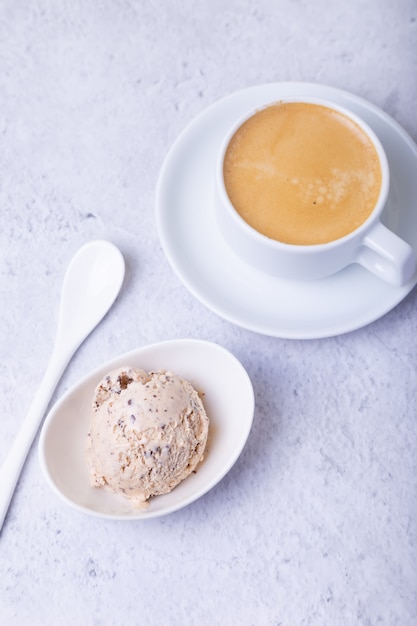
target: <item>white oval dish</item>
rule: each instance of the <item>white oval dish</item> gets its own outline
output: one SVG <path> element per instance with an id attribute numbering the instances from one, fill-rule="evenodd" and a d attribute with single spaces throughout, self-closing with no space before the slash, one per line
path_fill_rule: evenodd
<path id="1" fill-rule="evenodd" d="M 240 362 L 226 349 L 216 344 L 201 340 L 186 339 L 167 341 L 143 347 L 119 356 L 101 366 L 89 374 L 65 394 L 53 407 L 46 418 L 42 428 L 39 443 L 39 455 L 41 467 L 49 485 L 66 503 L 79 511 L 98 517 L 117 520 L 149 519 L 171 513 L 191 503 L 203 495 L 218 483 L 233 466 L 245 445 L 252 425 L 254 412 L 254 392 L 249 376 Z M 106 373 L 125 364 L 148 370 L 164 369 L 173 371 L 190 381 L 197 390 L 203 393 L 203 401 L 210 420 L 209 437 L 204 461 L 195 472 L 168 494 L 150 499 L 149 504 L 145 509 L 135 509 L 126 498 L 104 489 L 91 487 L 85 459 L 85 443 L 89 427 L 91 406 L 95 387 Z"/>

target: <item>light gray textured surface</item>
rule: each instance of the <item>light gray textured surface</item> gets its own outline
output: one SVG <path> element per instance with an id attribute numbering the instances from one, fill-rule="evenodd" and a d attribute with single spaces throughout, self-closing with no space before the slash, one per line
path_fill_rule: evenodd
<path id="1" fill-rule="evenodd" d="M 161 164 L 172 143 L 192 118 L 218 99 L 240 88 L 273 81 L 301 80 L 332 85 L 362 96 L 388 113 L 417 140 L 417 8 L 414 0 L 353 0 L 344 3 L 300 0 L 144 2 L 129 0 L 86 2 L 2 0 L 0 7 L 0 299 L 1 463 L 18 429 L 45 368 L 53 341 L 61 281 L 68 262 L 78 247 L 92 238 L 108 238 L 120 247 L 128 263 L 125 286 L 112 311 L 79 350 L 58 387 L 54 399 L 101 362 L 146 343 L 179 337 L 205 338 L 224 345 L 240 358 L 253 380 L 257 405 L 253 430 L 243 454 L 227 477 L 201 500 L 170 516 L 142 523 L 103 522 L 68 510 L 46 486 L 39 468 L 36 445 L 31 450 L 0 538 L 0 623 L 21 626 L 143 624 L 159 626 L 209 625 L 236 626 L 414 626 L 417 618 L 417 431 L 416 408 L 417 368 L 416 290 L 390 313 L 369 326 L 340 337 L 308 341 L 270 339 L 225 322 L 194 299 L 175 276 L 159 245 L 154 216 L 155 188 Z"/>

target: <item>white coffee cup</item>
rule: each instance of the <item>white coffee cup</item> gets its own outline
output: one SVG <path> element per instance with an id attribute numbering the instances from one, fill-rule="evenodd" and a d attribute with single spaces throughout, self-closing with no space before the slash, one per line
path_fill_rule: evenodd
<path id="1" fill-rule="evenodd" d="M 353 263 L 358 263 L 378 277 L 395 286 L 402 286 L 411 279 L 416 269 L 416 254 L 411 246 L 382 224 L 381 215 L 388 197 L 390 177 L 387 157 L 380 141 L 371 128 L 359 117 L 342 107 L 321 99 L 305 97 L 307 98 L 287 98 L 278 102 L 296 102 L 318 104 L 339 112 L 358 125 L 367 136 L 373 145 L 378 156 L 382 174 L 379 196 L 369 217 L 356 229 L 344 236 L 326 243 L 304 245 L 283 243 L 258 232 L 241 217 L 234 207 L 227 193 L 224 177 L 224 160 L 230 141 L 240 127 L 261 109 L 277 104 L 277 102 L 266 103 L 261 107 L 253 108 L 234 123 L 225 136 L 218 155 L 216 177 L 216 214 L 219 227 L 227 243 L 240 257 L 254 267 L 279 277 L 294 280 L 306 280 L 323 278 L 335 273 Z"/>

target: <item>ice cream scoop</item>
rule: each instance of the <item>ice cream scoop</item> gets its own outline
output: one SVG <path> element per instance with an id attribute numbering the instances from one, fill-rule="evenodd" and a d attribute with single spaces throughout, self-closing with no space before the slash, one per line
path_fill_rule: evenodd
<path id="1" fill-rule="evenodd" d="M 129 498 L 134 505 L 139 505 L 151 497 L 168 493 L 192 473 L 203 459 L 208 433 L 209 421 L 200 395 L 190 382 L 170 371 L 163 370 L 146 372 L 142 369 L 127 366 L 115 370 L 105 375 L 98 385 L 94 394 L 90 426 L 87 439 L 86 454 L 91 484 L 96 487 L 106 487 Z"/>
<path id="2" fill-rule="evenodd" d="M 125 267 L 123 258 L 119 250 L 108 241 L 93 241 L 83 245 L 73 258 L 66 273 L 62 291 L 57 331 L 53 352 L 40 386 L 13 445 L 0 471 L 0 530 L 4 520 L 24 462 L 54 390 L 70 359 L 81 344 L 109 310 L 118 294 L 123 281 Z"/>

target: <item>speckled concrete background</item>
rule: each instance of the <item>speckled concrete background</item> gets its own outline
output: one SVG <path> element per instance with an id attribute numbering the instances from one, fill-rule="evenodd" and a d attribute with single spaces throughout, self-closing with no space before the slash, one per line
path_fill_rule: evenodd
<path id="1" fill-rule="evenodd" d="M 64 506 L 43 482 L 35 446 L 30 453 L 0 538 L 0 623 L 10 625 L 81 625 L 362 626 L 414 626 L 417 614 L 416 495 L 417 458 L 416 395 L 417 331 L 415 291 L 390 313 L 369 326 L 343 336 L 311 341 L 272 339 L 247 331 L 221 319 L 193 298 L 172 271 L 159 245 L 154 213 L 155 188 L 162 161 L 175 138 L 194 117 L 218 99 L 238 89 L 271 81 L 301 80 L 332 85 L 364 97 L 387 112 L 417 141 L 417 8 L 414 0 L 352 0 L 346 3 L 299 0 L 184 0 L 180 2 L 2 0 L 0 7 L 0 297 L 0 463 L 7 453 L 41 378 L 53 343 L 61 282 L 68 261 L 81 244 L 93 238 L 108 238 L 119 246 L 127 261 L 127 279 L 122 293 L 113 310 L 79 350 L 58 387 L 54 399 L 100 362 L 146 343 L 178 337 L 199 337 L 223 344 L 240 358 L 253 380 L 257 405 L 254 426 L 243 454 L 227 477 L 201 500 L 168 517 L 142 523 L 111 523 L 85 517 Z"/>

